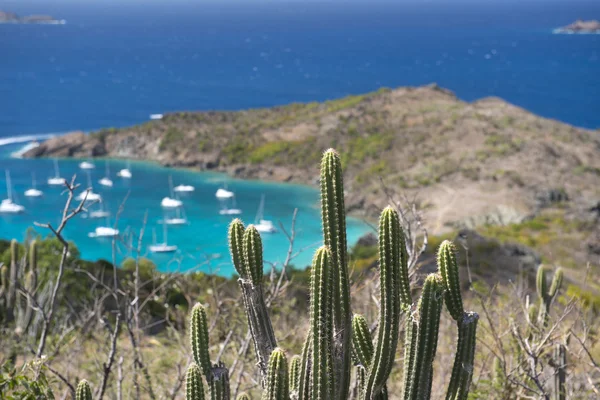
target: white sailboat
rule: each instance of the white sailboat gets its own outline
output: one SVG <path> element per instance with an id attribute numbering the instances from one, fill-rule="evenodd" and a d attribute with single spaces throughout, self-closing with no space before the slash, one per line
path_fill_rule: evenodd
<path id="1" fill-rule="evenodd" d="M 99 184 L 107 187 L 111 187 L 113 186 L 113 182 L 109 177 L 110 175 L 108 161 L 106 161 L 105 164 L 105 177 L 104 177 L 99 180 Z"/>
<path id="2" fill-rule="evenodd" d="M 170 197 L 166 197 L 162 199 L 161 204 L 162 208 L 177 208 L 182 206 L 183 202 L 175 197 L 173 190 L 172 178 L 170 175 L 169 177 Z"/>
<path id="3" fill-rule="evenodd" d="M 19 205 L 13 201 L 11 180 L 10 179 L 10 174 L 8 170 L 5 171 L 6 176 L 7 198 L 2 200 L 0 204 L 0 213 L 8 213 L 15 214 L 24 212 L 25 210 L 24 206 Z"/>
<path id="4" fill-rule="evenodd" d="M 32 188 L 29 189 L 24 192 L 25 197 L 39 197 L 43 195 L 43 191 L 36 189 L 36 183 L 35 176 L 32 172 Z"/>
<path id="5" fill-rule="evenodd" d="M 120 170 L 117 174 L 117 176 L 122 177 L 120 178 L 130 179 L 132 178 L 132 174 L 130 168 L 130 163 L 131 162 L 127 161 L 127 167 L 123 169 Z"/>
<path id="6" fill-rule="evenodd" d="M 100 202 L 99 205 L 98 210 L 90 211 L 89 214 L 89 218 L 96 219 L 109 217 L 110 216 L 110 212 L 109 211 L 104 209 L 103 202 Z"/>
<path id="7" fill-rule="evenodd" d="M 79 168 L 86 170 L 94 169 L 95 167 L 95 165 L 87 161 L 84 161 L 79 164 Z"/>
<path id="8" fill-rule="evenodd" d="M 54 158 L 54 167 L 55 175 L 47 180 L 48 185 L 53 186 L 61 186 L 65 185 L 66 181 L 64 178 L 60 177 L 59 169 L 58 165 L 58 161 Z"/>
<path id="9" fill-rule="evenodd" d="M 86 191 L 80 193 L 76 199 L 79 201 L 83 201 L 85 199 L 86 202 L 97 201 L 101 201 L 101 195 L 93 192 L 90 174 L 88 170 L 87 174 L 88 188 Z"/>
<path id="10" fill-rule="evenodd" d="M 175 192 L 191 192 L 195 191 L 195 190 L 194 186 L 188 185 L 184 185 L 183 184 L 176 186 L 174 189 Z"/>
<path id="11" fill-rule="evenodd" d="M 173 217 L 165 217 L 162 222 L 168 225 L 184 225 L 189 223 L 181 207 L 176 209 L 176 215 Z"/>
<path id="12" fill-rule="evenodd" d="M 236 208 L 235 196 L 234 192 L 221 188 L 219 188 L 216 193 L 216 197 L 220 200 L 222 209 L 219 212 L 220 215 L 238 215 L 242 213 L 241 209 Z M 231 201 L 233 207 L 229 207 L 228 202 Z"/>
<path id="13" fill-rule="evenodd" d="M 255 223 L 254 225 L 258 232 L 263 233 L 273 233 L 278 232 L 273 222 L 269 220 L 264 219 L 264 205 L 265 197 L 264 193 L 261 197 L 261 201 L 255 219 Z"/>
<path id="14" fill-rule="evenodd" d="M 106 225 L 107 226 L 103 226 L 97 227 L 95 228 L 94 232 L 92 232 L 88 233 L 88 236 L 92 238 L 115 237 L 119 236 L 119 230 L 115 228 L 109 226 L 109 221 L 107 216 Z"/>
<path id="15" fill-rule="evenodd" d="M 167 239 L 167 224 L 163 223 L 163 243 L 156 243 L 156 233 L 153 228 L 153 245 L 149 245 L 149 250 L 154 253 L 169 253 L 177 251 L 178 247 L 175 245 L 169 245 Z"/>

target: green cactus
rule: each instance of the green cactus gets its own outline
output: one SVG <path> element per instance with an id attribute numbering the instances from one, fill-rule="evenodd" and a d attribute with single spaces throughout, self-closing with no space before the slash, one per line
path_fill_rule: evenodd
<path id="1" fill-rule="evenodd" d="M 19 249 L 18 242 L 13 239 L 10 245 L 10 261 L 9 282 L 9 286 L 7 292 L 6 298 L 7 316 L 7 321 L 10 322 L 14 319 L 14 310 L 16 299 L 17 284 L 19 273 Z"/>
<path id="2" fill-rule="evenodd" d="M 294 355 L 291 359 L 290 363 L 289 372 L 288 377 L 289 375 L 289 385 L 290 393 L 297 394 L 300 386 L 300 380 L 302 365 L 302 358 L 298 355 Z"/>
<path id="3" fill-rule="evenodd" d="M 204 389 L 202 379 L 202 373 L 200 369 L 197 364 L 193 363 L 189 366 L 187 371 L 186 378 L 186 400 L 204 400 Z"/>
<path id="4" fill-rule="evenodd" d="M 355 314 L 352 321 L 352 331 L 353 353 L 361 367 L 365 370 L 369 368 L 374 351 L 371 334 L 366 319 L 361 314 Z"/>
<path id="5" fill-rule="evenodd" d="M 558 268 L 554 274 L 550 288 L 548 289 L 546 276 L 547 270 L 542 264 L 538 268 L 536 279 L 536 287 L 538 296 L 540 300 L 540 304 L 538 320 L 544 327 L 548 324 L 548 319 L 551 305 L 558 293 L 562 284 L 563 278 L 563 272 L 562 268 Z"/>
<path id="6" fill-rule="evenodd" d="M 242 393 L 237 396 L 237 400 L 251 400 L 251 397 L 246 393 Z"/>
<path id="7" fill-rule="evenodd" d="M 211 400 L 230 400 L 230 391 L 228 378 L 227 374 L 219 374 L 214 376 L 214 377 L 210 384 L 211 388 Z"/>
<path id="8" fill-rule="evenodd" d="M 409 388 L 406 399 L 414 400 L 429 399 L 432 381 L 433 362 L 436 354 L 440 315 L 443 301 L 443 289 L 440 277 L 436 274 L 429 274 L 425 281 L 420 299 L 417 307 L 418 319 L 416 332 L 412 333 L 414 338 L 411 345 L 415 346 L 415 354 L 411 374 Z"/>
<path id="9" fill-rule="evenodd" d="M 301 400 L 309 400 L 311 395 L 311 379 L 312 355 L 312 332 L 309 327 L 309 332 L 303 346 L 301 358 L 301 366 L 297 398 Z"/>
<path id="10" fill-rule="evenodd" d="M 4 265 L 3 265 L 1 266 L 0 267 L 0 297 L 4 297 L 7 294 L 9 286 L 9 276 L 8 278 L 9 271 L 8 266 Z"/>
<path id="11" fill-rule="evenodd" d="M 334 370 L 339 390 L 331 397 L 344 400 L 348 397 L 350 378 L 351 356 L 351 321 L 350 292 L 348 277 L 347 245 L 344 194 L 341 160 L 337 152 L 330 148 L 322 156 L 320 176 L 322 220 L 324 235 L 324 243 L 331 251 L 333 269 L 333 335 L 335 339 L 333 356 L 335 361 Z"/>
<path id="12" fill-rule="evenodd" d="M 282 349 L 275 349 L 271 354 L 268 367 L 267 383 L 262 398 L 264 400 L 289 400 L 289 383 L 287 359 Z"/>
<path id="13" fill-rule="evenodd" d="M 232 258 L 232 262 L 238 274 L 242 278 L 246 278 L 247 274 L 245 268 L 243 248 L 243 239 L 245 228 L 241 220 L 239 219 L 234 219 L 230 224 L 228 232 L 229 245 L 230 253 Z"/>
<path id="14" fill-rule="evenodd" d="M 454 364 L 446 398 L 448 400 L 466 400 L 472 379 L 474 358 L 476 342 L 476 329 L 479 318 L 478 313 L 464 313 L 463 318 L 458 324 L 458 341 Z"/>
<path id="15" fill-rule="evenodd" d="M 211 382 L 212 378 L 212 371 L 209 352 L 208 327 L 206 312 L 204 307 L 199 302 L 192 308 L 190 323 L 190 339 L 193 357 L 194 361 L 201 369 L 208 382 Z"/>
<path id="16" fill-rule="evenodd" d="M 246 313 L 250 332 L 252 337 L 259 368 L 262 376 L 262 382 L 263 388 L 266 383 L 268 361 L 272 351 L 277 347 L 277 343 L 265 300 L 262 286 L 263 276 L 263 255 L 262 240 L 259 233 L 254 226 L 250 224 L 245 230 L 242 221 L 235 219 L 229 226 L 229 243 L 232 261 L 240 276 L 239 284 L 242 291 L 244 306 Z"/>
<path id="17" fill-rule="evenodd" d="M 380 295 L 379 327 L 372 360 L 369 365 L 367 380 L 364 395 L 364 399 L 370 399 L 381 393 L 392 369 L 398 341 L 401 306 L 401 292 L 405 292 L 405 296 L 410 298 L 410 290 L 406 287 L 401 290 L 403 280 L 401 272 L 403 261 L 404 235 L 400 226 L 399 217 L 396 211 L 388 206 L 382 213 L 380 218 L 379 235 Z M 408 273 L 404 284 L 408 284 Z"/>
<path id="18" fill-rule="evenodd" d="M 406 320 L 405 329 L 404 354 L 403 375 L 403 399 L 408 399 L 409 393 L 416 353 L 416 337 L 418 329 L 417 321 L 415 319 L 412 315 L 408 315 Z"/>
<path id="19" fill-rule="evenodd" d="M 445 296 L 446 306 L 453 319 L 458 322 L 462 320 L 464 311 L 461 293 L 459 277 L 458 264 L 456 258 L 456 248 L 452 242 L 445 240 L 441 244 L 438 250 L 437 261 L 440 275 L 442 279 L 445 289 Z"/>
<path id="20" fill-rule="evenodd" d="M 567 363 L 566 354 L 566 346 L 560 343 L 556 343 L 554 350 L 554 358 L 553 360 L 555 372 L 554 375 L 554 400 L 566 400 L 567 396 L 566 381 L 566 367 Z"/>
<path id="21" fill-rule="evenodd" d="M 76 400 L 92 400 L 92 392 L 89 383 L 85 380 L 81 380 L 78 385 L 76 389 Z"/>
<path id="22" fill-rule="evenodd" d="M 312 265 L 311 278 L 311 293 L 310 316 L 312 337 L 312 359 L 311 400 L 332 400 L 335 386 L 335 376 L 332 372 L 333 359 L 332 312 L 332 301 L 330 297 L 332 293 L 332 257 L 328 247 L 321 247 L 315 254 Z"/>

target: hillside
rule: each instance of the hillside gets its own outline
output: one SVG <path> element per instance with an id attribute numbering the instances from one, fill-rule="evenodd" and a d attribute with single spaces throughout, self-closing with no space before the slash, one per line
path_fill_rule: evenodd
<path id="1" fill-rule="evenodd" d="M 570 199 L 570 210 L 590 210 L 600 198 L 600 132 L 575 127 L 537 116 L 497 98 L 487 98 L 471 103 L 460 101 L 454 94 L 435 85 L 415 88 L 382 89 L 373 93 L 319 103 L 295 104 L 272 108 L 230 112 L 182 112 L 165 115 L 163 119 L 121 129 L 105 129 L 88 135 L 78 132 L 49 140 L 26 154 L 27 157 L 123 157 L 156 161 L 164 165 L 225 172 L 238 177 L 313 184 L 318 178 L 317 166 L 323 149 L 336 147 L 342 155 L 346 173 L 347 205 L 350 211 L 374 216 L 387 201 L 380 178 L 395 191 L 418 199 L 433 233 L 442 233 L 456 227 L 470 227 L 487 223 L 519 222 L 544 206 Z"/>

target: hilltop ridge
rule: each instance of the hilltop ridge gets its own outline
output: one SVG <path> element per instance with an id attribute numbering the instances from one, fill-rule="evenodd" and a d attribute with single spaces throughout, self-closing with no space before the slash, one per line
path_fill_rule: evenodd
<path id="1" fill-rule="evenodd" d="M 355 214 L 375 215 L 388 202 L 382 183 L 397 192 L 418 199 L 433 232 L 438 233 L 459 227 L 471 227 L 485 224 L 519 222 L 551 203 L 569 199 L 569 207 L 575 210 L 592 208 L 600 199 L 600 132 L 578 128 L 553 120 L 542 118 L 497 98 L 485 98 L 471 103 L 460 100 L 451 92 L 434 84 L 421 87 L 401 87 L 319 103 L 315 102 L 240 111 L 183 112 L 167 114 L 161 119 L 130 127 L 104 129 L 87 135 L 79 131 L 51 139 L 26 153 L 25 157 L 113 157 L 156 161 L 163 165 L 224 172 L 237 177 L 314 184 L 318 179 L 317 165 L 323 150 L 333 146 L 341 153 L 345 169 L 347 208 Z"/>

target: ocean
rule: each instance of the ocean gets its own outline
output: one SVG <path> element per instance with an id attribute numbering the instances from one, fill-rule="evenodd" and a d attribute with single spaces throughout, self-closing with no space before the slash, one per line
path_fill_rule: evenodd
<path id="1" fill-rule="evenodd" d="M 0 25 L 0 169 L 10 169 L 15 190 L 27 207 L 26 215 L 0 218 L 0 238 L 21 237 L 33 221 L 55 221 L 61 198 L 56 190 L 42 186 L 47 196 L 30 203 L 21 195 L 34 173 L 42 183 L 52 171 L 51 160 L 18 160 L 9 156 L 34 137 L 79 129 L 87 131 L 107 127 L 120 127 L 147 121 L 150 114 L 181 110 L 241 109 L 334 98 L 389 87 L 435 83 L 454 91 L 459 98 L 469 101 L 495 95 L 543 116 L 594 129 L 600 126 L 600 35 L 554 35 L 551 30 L 579 18 L 600 19 L 600 1 L 514 1 L 498 2 L 452 1 L 282 1 L 124 1 L 120 2 L 34 1 L 0 1 L 0 9 L 23 14 L 43 12 L 68 21 L 66 25 Z M 118 228 L 139 229 L 141 216 L 148 209 L 151 229 L 162 216 L 158 203 L 168 190 L 168 175 L 176 182 L 192 182 L 198 187 L 191 199 L 184 199 L 186 213 L 192 225 L 169 229 L 169 241 L 180 245 L 181 269 L 189 269 L 206 254 L 222 255 L 218 273 L 231 274 L 231 265 L 227 265 L 225 235 L 227 219 L 219 216 L 214 192 L 226 177 L 165 169 L 151 164 L 134 164 L 134 178 L 130 184 L 119 181 L 106 195 L 110 209 L 115 212 L 126 193 L 130 193 Z M 298 226 L 302 233 L 301 247 L 319 241 L 318 193 L 313 188 L 257 182 L 230 181 L 246 220 L 252 222 L 262 193 L 266 195 L 266 215 L 288 223 L 293 209 L 299 207 Z M 69 235 L 76 238 L 84 259 L 111 258 L 110 244 L 86 237 L 93 225 L 89 220 L 76 220 Z M 277 233 L 265 240 L 266 259 L 281 260 L 285 255 L 285 236 Z M 79 171 L 75 162 L 60 160 L 61 172 L 64 177 Z M 352 221 L 352 240 L 371 228 L 358 221 Z M 105 169 L 101 161 L 91 180 L 95 183 Z M 310 250 L 296 260 L 299 265 L 310 262 Z M 155 259 L 163 271 L 171 268 L 166 260 Z M 4 176 L 0 180 L 0 196 L 5 197 Z M 122 165 L 114 161 L 110 168 L 113 173 Z"/>

